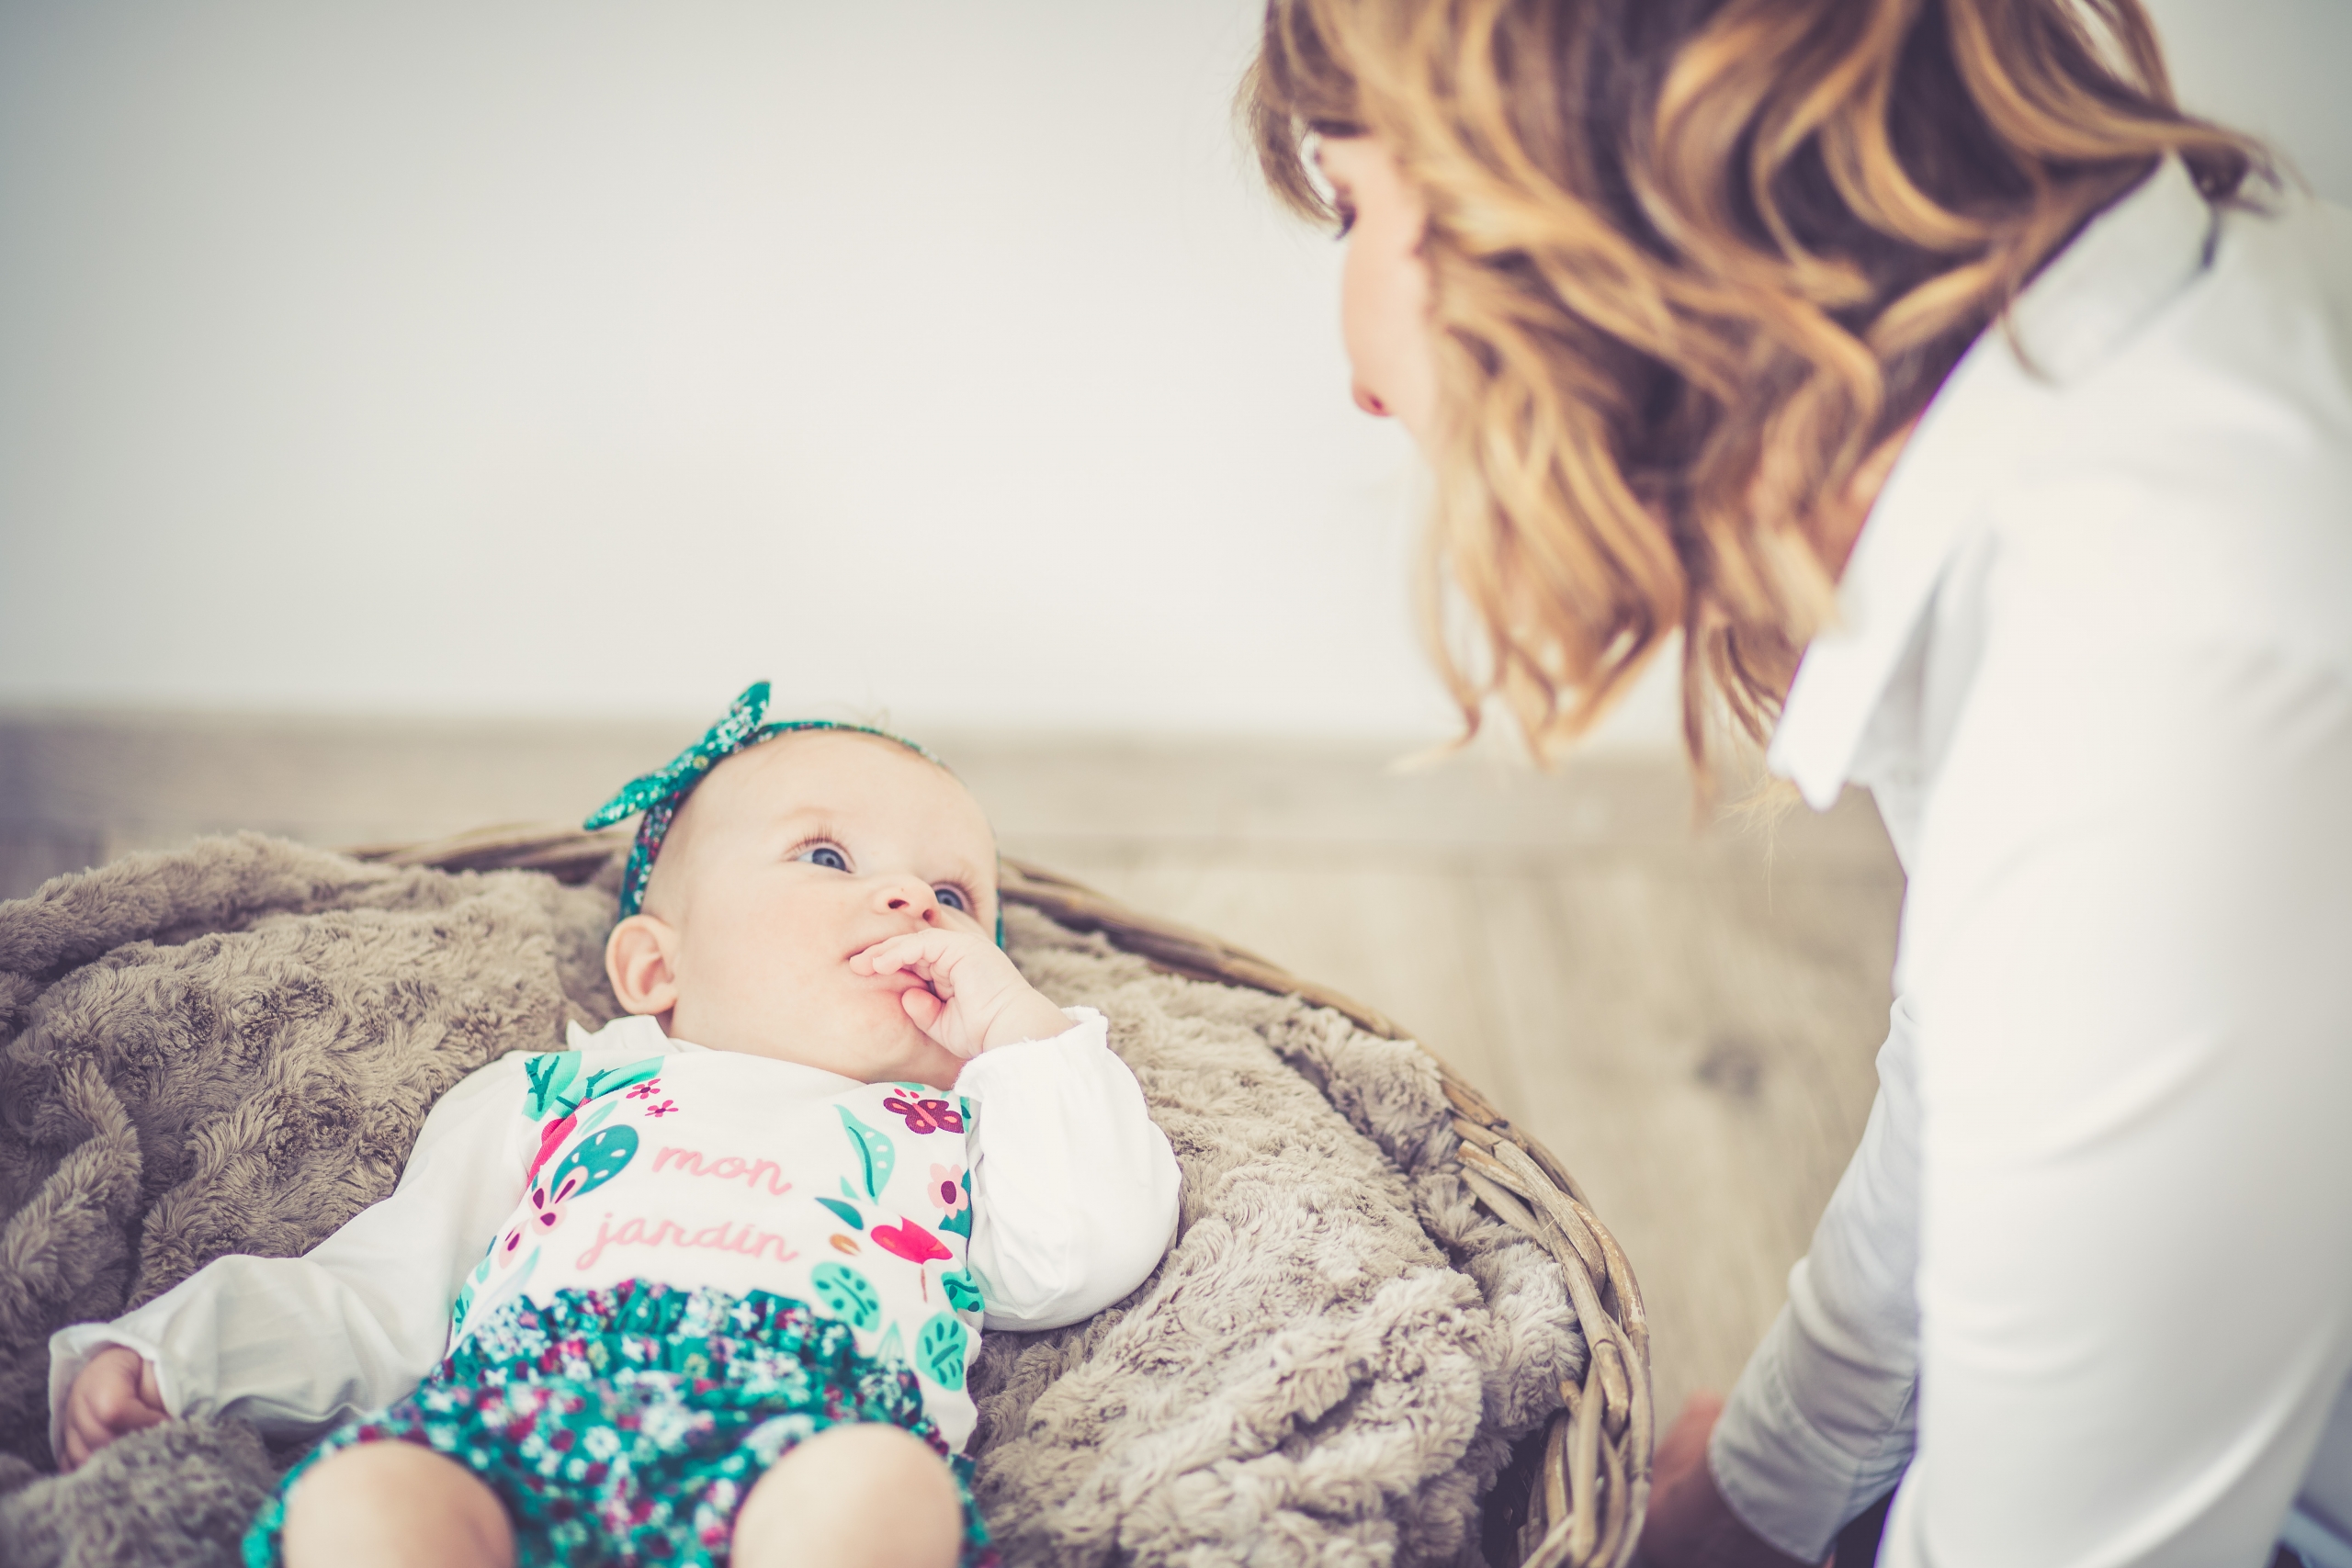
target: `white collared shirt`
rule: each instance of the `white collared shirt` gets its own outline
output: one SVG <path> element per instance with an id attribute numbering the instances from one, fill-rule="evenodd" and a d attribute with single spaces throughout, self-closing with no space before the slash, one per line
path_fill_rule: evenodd
<path id="1" fill-rule="evenodd" d="M 2266 1563 L 2281 1529 L 2352 1531 L 2352 215 L 2298 197 L 2215 212 L 2171 162 L 2082 233 L 1964 358 L 1923 417 L 1869 517 L 1839 588 L 1841 624 L 1808 648 L 1771 748 L 1771 763 L 1821 809 L 1850 781 L 1871 789 L 1908 876 L 1880 1099 L 1778 1319 L 1732 1394 L 1708 1458 L 1734 1511 L 1783 1551 L 1817 1561 L 1842 1523 L 1903 1477 L 1879 1561 L 1892 1568 Z"/>

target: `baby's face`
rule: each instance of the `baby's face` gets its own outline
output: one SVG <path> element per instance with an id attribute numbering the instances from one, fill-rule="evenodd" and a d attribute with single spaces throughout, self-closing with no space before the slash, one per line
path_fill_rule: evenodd
<path id="1" fill-rule="evenodd" d="M 725 761 L 695 789 L 672 826 L 650 877 L 643 913 L 616 928 L 606 954 L 617 995 L 633 1011 L 662 1013 L 672 1036 L 707 1047 L 770 1055 L 871 1082 L 898 1079 L 951 1086 L 961 1062 L 915 1028 L 899 997 L 919 982 L 911 975 L 857 976 L 847 960 L 880 941 L 935 925 L 991 934 L 996 918 L 995 847 L 989 825 L 968 792 L 945 771 L 893 742 L 849 733 L 819 731 L 783 736 Z"/>

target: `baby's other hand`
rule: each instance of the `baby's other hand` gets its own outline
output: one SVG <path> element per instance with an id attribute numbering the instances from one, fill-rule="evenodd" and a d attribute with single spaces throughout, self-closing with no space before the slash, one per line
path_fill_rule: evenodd
<path id="1" fill-rule="evenodd" d="M 910 1019 L 933 1043 L 967 1060 L 1000 1044 L 1055 1037 L 1071 1027 L 1069 1019 L 1022 977 L 1010 960 L 991 941 L 975 933 L 932 929 L 887 940 L 851 956 L 850 967 L 858 974 L 906 973 L 922 983 L 901 993 L 899 1001 Z"/>
<path id="2" fill-rule="evenodd" d="M 136 1351 L 121 1346 L 109 1346 L 95 1354 L 77 1374 L 67 1397 L 62 1426 L 64 1469 L 73 1471 L 115 1439 L 168 1420 L 154 1367 Z"/>

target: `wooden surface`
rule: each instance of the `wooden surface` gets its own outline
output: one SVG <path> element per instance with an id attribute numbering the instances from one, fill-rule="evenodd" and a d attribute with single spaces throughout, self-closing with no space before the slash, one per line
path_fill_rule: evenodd
<path id="1" fill-rule="evenodd" d="M 1874 1086 L 1871 1057 L 1883 1036 L 1901 879 L 1869 801 L 1851 797 L 1825 818 L 1794 811 L 1770 834 L 1720 824 L 1699 831 L 1674 758 L 1601 753 L 1545 778 L 1474 756 L 1400 775 L 1379 749 L 1240 742 L 1168 743 L 927 737 L 956 764 L 995 818 L 1005 849 L 1146 909 L 1204 929 L 1367 1002 L 1408 1027 L 1566 1160 L 1634 1260 L 1655 1323 L 1659 1409 L 1668 1417 L 1690 1389 L 1725 1386 L 1784 1295 L 1784 1279 L 1859 1134 Z M 252 826 L 328 845 L 427 838 L 495 822 L 573 818 L 687 740 L 690 726 L 350 722 L 20 713 L 0 716 L 0 896 L 17 896 L 51 874 L 200 832 Z"/>

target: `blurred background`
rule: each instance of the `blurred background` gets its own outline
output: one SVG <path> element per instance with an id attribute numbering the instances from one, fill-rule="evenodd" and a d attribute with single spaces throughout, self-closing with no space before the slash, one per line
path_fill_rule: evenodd
<path id="1" fill-rule="evenodd" d="M 1408 593 L 1419 471 L 1400 433 L 1351 409 L 1336 326 L 1339 247 L 1274 209 L 1233 133 L 1228 105 L 1257 23 L 1254 0 L 471 5 L 0 0 L 0 897 L 125 852 L 242 826 L 339 845 L 578 814 L 691 738 L 752 678 L 774 679 L 781 710 L 885 719 L 940 743 L 996 815 L 1009 848 L 1351 992 L 1414 1028 L 1561 1153 L 1623 1233 L 1659 1316 L 1661 1398 L 1730 1378 L 1770 1311 L 1869 1104 L 1901 882 L 1866 799 L 1765 836 L 1692 823 L 1666 684 L 1653 681 L 1562 773 L 1537 778 L 1492 751 L 1408 774 L 1387 763 L 1450 734 L 1450 708 L 1418 649 Z M 2275 141 L 2323 194 L 2352 200 L 2352 0 L 2156 0 L 2183 99 Z"/>

